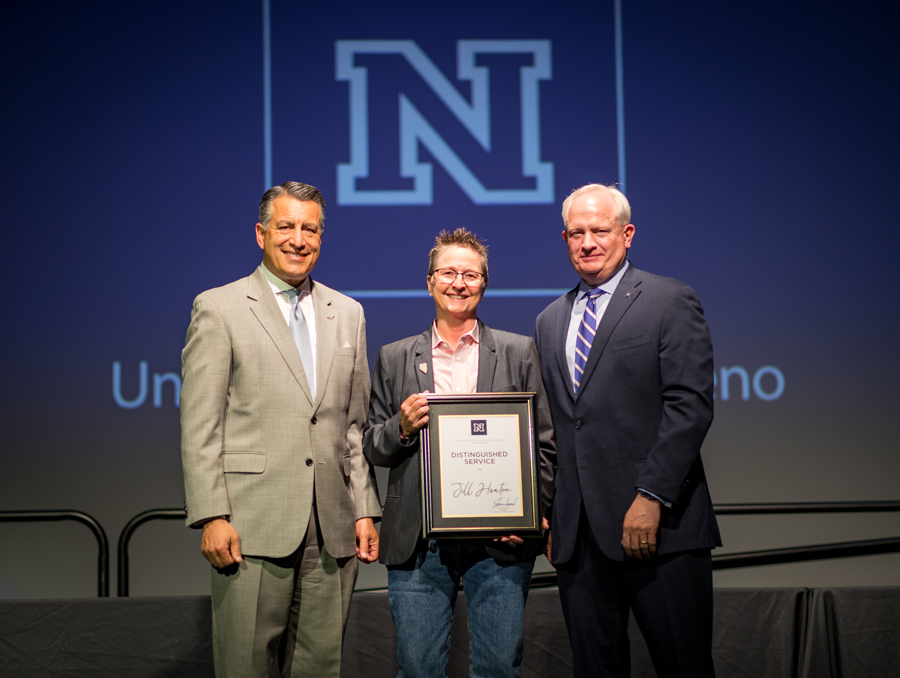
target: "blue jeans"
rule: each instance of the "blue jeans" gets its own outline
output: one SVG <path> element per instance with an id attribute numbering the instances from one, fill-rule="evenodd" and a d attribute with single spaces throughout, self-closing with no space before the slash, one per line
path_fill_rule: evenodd
<path id="1" fill-rule="evenodd" d="M 461 580 L 465 588 L 470 642 L 470 678 L 518 678 L 523 649 L 524 627 L 524 609 L 534 563 L 533 559 L 523 562 L 497 562 L 486 552 L 483 540 L 449 540 L 424 543 L 411 565 L 388 567 L 389 602 L 398 640 L 399 678 L 445 678 L 448 659 L 452 616 Z"/>

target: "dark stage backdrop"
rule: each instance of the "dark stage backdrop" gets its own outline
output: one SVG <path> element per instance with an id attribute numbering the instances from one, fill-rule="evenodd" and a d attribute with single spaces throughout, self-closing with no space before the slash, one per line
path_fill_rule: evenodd
<path id="1" fill-rule="evenodd" d="M 697 290 L 707 313 L 716 349 L 716 417 L 704 451 L 714 502 L 900 499 L 897 208 L 900 103 L 896 9 L 885 2 L 623 2 L 620 80 L 617 85 L 616 17 L 612 0 L 551 5 L 541 2 L 370 3 L 242 2 L 60 2 L 5 2 L 0 30 L 0 173 L 4 307 L 0 376 L 0 509 L 80 508 L 100 519 L 113 542 L 130 517 L 149 508 L 182 506 L 178 407 L 180 356 L 192 300 L 199 292 L 249 274 L 262 258 L 253 236 L 259 198 L 269 184 L 298 179 L 321 187 L 329 207 L 317 279 L 359 297 L 367 312 L 370 365 L 382 344 L 423 331 L 434 311 L 424 291 L 428 249 L 438 231 L 464 225 L 490 241 L 491 285 L 480 315 L 491 326 L 531 335 L 539 310 L 578 282 L 566 258 L 559 207 L 567 192 L 588 181 L 619 182 L 633 203 L 636 234 L 631 259 L 637 267 L 684 280 Z M 79 525 L 0 525 L 0 597 L 93 596 L 95 552 L 89 533 Z M 132 594 L 204 593 L 207 582 L 197 534 L 170 522 L 144 527 L 132 541 Z M 735 550 L 897 535 L 900 521 L 888 516 L 722 519 L 726 549 Z M 900 560 L 894 556 L 723 574 L 716 582 L 802 585 L 900 584 Z M 382 569 L 364 567 L 360 586 L 383 585 Z"/>

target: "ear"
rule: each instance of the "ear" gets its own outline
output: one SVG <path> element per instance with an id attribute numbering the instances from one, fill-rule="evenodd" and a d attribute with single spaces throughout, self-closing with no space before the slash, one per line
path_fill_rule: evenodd
<path id="1" fill-rule="evenodd" d="M 264 249 L 265 232 L 261 223 L 256 223 L 256 236 L 257 242 L 260 248 Z"/>
<path id="2" fill-rule="evenodd" d="M 565 243 L 566 242 L 567 244 L 568 240 L 568 235 L 566 230 L 563 230 L 562 233 L 562 237 Z"/>
<path id="3" fill-rule="evenodd" d="M 631 246 L 632 240 L 635 230 L 634 224 L 627 224 L 624 228 L 624 236 L 625 246 L 628 250 Z"/>

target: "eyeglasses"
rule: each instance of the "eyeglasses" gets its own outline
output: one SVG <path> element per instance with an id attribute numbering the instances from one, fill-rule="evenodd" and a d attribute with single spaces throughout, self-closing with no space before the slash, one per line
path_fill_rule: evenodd
<path id="1" fill-rule="evenodd" d="M 472 271 L 459 272 L 453 269 L 446 268 L 444 269 L 436 269 L 433 275 L 439 281 L 444 284 L 451 284 L 455 282 L 458 276 L 462 276 L 463 282 L 468 286 L 473 286 L 480 285 L 483 278 L 483 274 Z"/>

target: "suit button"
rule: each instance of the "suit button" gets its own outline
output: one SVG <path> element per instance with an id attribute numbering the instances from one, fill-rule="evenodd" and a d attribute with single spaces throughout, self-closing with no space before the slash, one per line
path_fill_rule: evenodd
<path id="1" fill-rule="evenodd" d="M 315 425 L 317 423 L 317 419 L 315 415 L 311 418 L 311 424 Z"/>
<path id="2" fill-rule="evenodd" d="M 582 425 L 582 421 L 580 420 L 575 420 L 574 424 L 576 429 L 580 429 Z"/>
<path id="3" fill-rule="evenodd" d="M 306 463 L 307 466 L 311 466 L 313 465 L 313 461 L 311 458 L 307 458 L 305 463 Z"/>

